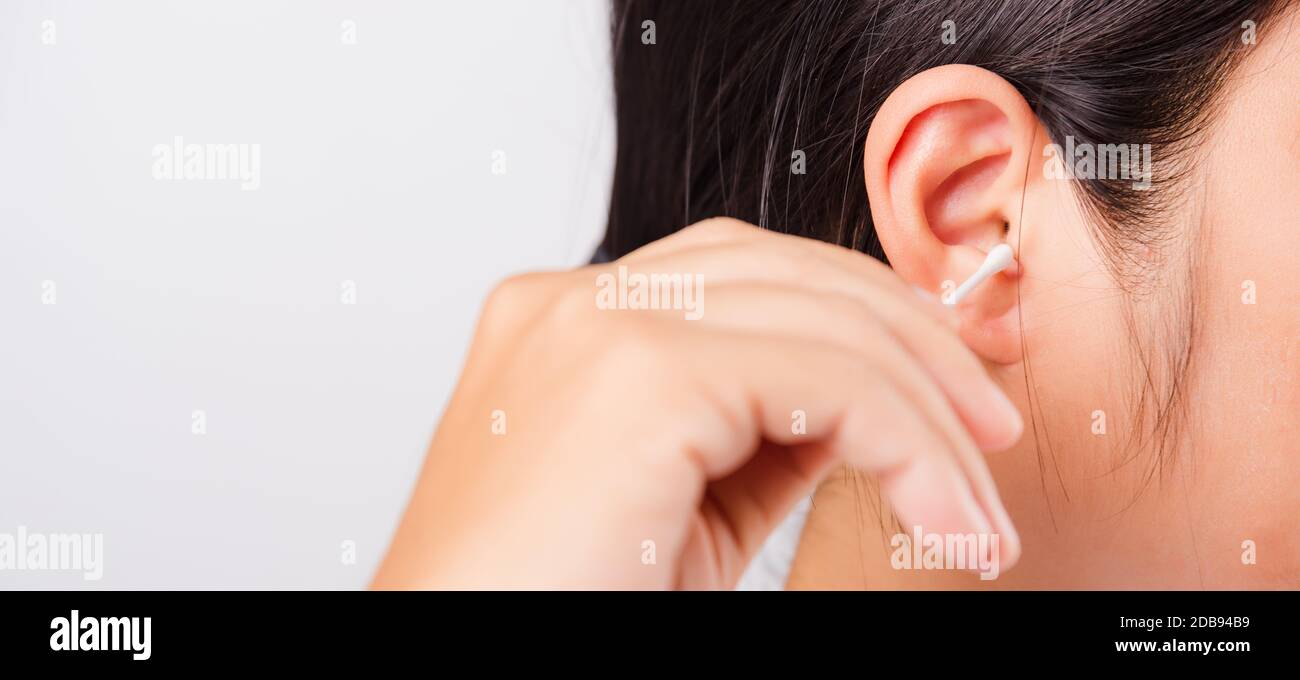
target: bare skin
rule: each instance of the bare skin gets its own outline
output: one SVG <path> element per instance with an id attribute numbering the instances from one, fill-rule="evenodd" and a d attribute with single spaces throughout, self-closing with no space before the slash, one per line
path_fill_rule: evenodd
<path id="1" fill-rule="evenodd" d="M 485 308 L 462 379 L 434 438 L 410 505 L 374 584 L 377 588 L 566 587 L 655 588 L 731 588 L 772 528 L 833 466 L 846 463 L 877 477 L 903 516 L 952 531 L 1000 534 L 1000 560 L 1013 564 L 1020 549 L 980 452 L 1009 446 L 1021 434 L 1021 418 L 958 338 L 950 311 L 924 299 L 880 263 L 848 249 L 776 234 L 720 218 L 697 225 L 606 266 L 516 278 L 497 289 Z M 696 272 L 704 276 L 707 304 L 701 320 L 686 320 L 681 311 L 599 309 L 595 303 L 595 278 L 619 265 L 643 272 Z M 492 413 L 505 414 L 505 429 L 494 435 Z"/>
<path id="2" fill-rule="evenodd" d="M 1038 168 L 1045 137 L 1038 131 L 1027 185 L 1023 233 L 1010 235 L 1024 267 L 1019 294 L 1033 392 L 1018 347 L 1003 357 L 985 347 L 982 357 L 1024 414 L 1029 414 L 1033 394 L 1037 443 L 1032 428 L 1014 448 L 987 459 L 1025 547 L 1019 566 L 988 582 L 961 572 L 890 568 L 892 527 L 882 527 L 881 507 L 864 497 L 861 482 L 836 472 L 819 489 L 788 585 L 793 588 L 957 589 L 1102 588 L 1295 588 L 1300 586 L 1300 453 L 1294 434 L 1300 414 L 1300 204 L 1300 112 L 1293 96 L 1300 81 L 1300 31 L 1276 26 L 1235 74 L 1206 141 L 1197 148 L 1188 202 L 1174 208 L 1180 245 L 1162 256 L 1155 292 L 1141 298 L 1124 291 L 1099 263 L 1105 262 L 1066 183 L 1046 179 Z M 1131 433 L 1150 431 L 1152 422 L 1132 419 L 1145 372 L 1133 358 L 1150 355 L 1157 385 L 1170 376 L 1160 357 L 1174 352 L 1191 304 L 1197 322 L 1181 403 L 1186 409 L 1167 449 L 1158 453 L 1150 440 L 1126 449 Z M 964 335 L 986 320 L 977 308 L 964 310 Z M 907 252 L 895 242 L 890 261 L 909 266 Z M 925 99 L 902 103 L 894 113 L 932 104 Z M 1166 460 L 1165 468 L 1147 479 L 1158 454 Z M 1019 103 L 994 97 L 994 105 L 1012 111 Z M 996 331 L 978 338 L 1000 349 Z M 1105 412 L 1105 433 L 1097 432 L 1097 411 Z M 1123 321 L 1129 304 L 1138 333 Z M 1028 128 L 1014 131 L 1010 139 L 1029 139 Z M 905 89 L 903 98 L 923 96 Z"/>
<path id="3" fill-rule="evenodd" d="M 1145 288 L 1120 285 L 1069 182 L 1050 178 L 1043 165 L 1047 135 L 1018 90 L 989 71 L 955 64 L 922 72 L 895 89 L 873 121 L 863 154 L 873 221 L 893 270 L 858 253 L 718 218 L 692 227 L 607 266 L 513 278 L 490 297 L 459 384 L 432 443 L 409 507 L 373 585 L 380 588 L 566 587 L 731 588 L 771 530 L 801 497 L 818 490 L 789 584 L 793 588 L 1275 588 L 1300 586 L 1300 453 L 1293 433 L 1300 420 L 1300 193 L 1300 112 L 1293 99 L 1300 80 L 1300 30 L 1274 30 L 1240 68 L 1197 149 L 1184 201 L 1171 207 L 1169 245 L 1135 254 L 1146 266 Z M 932 533 L 990 533 L 999 536 L 999 578 L 985 581 L 966 571 L 895 569 L 881 515 Z M 707 304 L 701 320 L 688 322 L 681 313 L 600 309 L 594 300 L 596 279 L 621 265 L 636 271 L 704 276 Z M 937 293 L 968 276 L 999 241 L 1014 245 L 1019 267 L 986 280 L 954 313 L 914 294 L 913 286 Z M 1164 411 L 1177 420 L 1164 437 L 1149 437 Z M 877 505 L 862 493 L 867 482 L 884 494 Z M 1023 414 L 1033 414 L 1034 429 L 1021 438 Z"/>

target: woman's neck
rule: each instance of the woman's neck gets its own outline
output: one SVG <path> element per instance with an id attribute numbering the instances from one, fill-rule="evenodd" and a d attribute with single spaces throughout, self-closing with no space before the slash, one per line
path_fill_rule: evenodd
<path id="1" fill-rule="evenodd" d="M 1068 501 L 1059 490 L 1044 489 L 1037 466 L 1017 465 L 1013 459 L 990 459 L 1003 498 L 1022 538 L 1023 554 L 1018 565 L 1009 570 L 953 559 L 969 543 L 934 541 L 913 529 L 902 531 L 884 510 L 871 484 L 861 476 L 840 470 L 818 488 L 786 586 L 791 589 L 1174 589 L 1280 587 L 1295 578 L 1265 564 L 1246 564 L 1246 533 L 1275 546 L 1279 541 L 1267 537 L 1283 528 L 1252 524 L 1251 517 L 1226 517 L 1211 506 L 1189 502 L 1189 496 L 1203 500 L 1216 496 L 1213 486 L 1175 480 L 1147 489 L 1119 513 L 1103 479 L 1093 483 L 1077 482 Z M 974 566 L 973 571 L 953 567 Z"/>

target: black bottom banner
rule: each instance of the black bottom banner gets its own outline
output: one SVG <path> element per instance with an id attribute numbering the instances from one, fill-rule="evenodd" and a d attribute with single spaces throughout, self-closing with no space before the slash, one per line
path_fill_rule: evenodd
<path id="1" fill-rule="evenodd" d="M 805 675 L 825 662 L 867 662 L 888 657 L 928 664 L 1015 664 L 1062 669 L 1075 661 L 1106 661 L 1119 666 L 1216 663 L 1247 668 L 1259 663 L 1293 668 L 1297 652 L 1297 592 L 1087 592 L 940 593 L 932 592 L 816 593 L 617 593 L 564 592 L 384 593 L 360 592 L 19 592 L 0 593 L 0 647 L 5 663 L 28 660 L 53 673 L 66 666 L 119 666 L 120 670 L 248 668 L 288 664 L 298 668 L 337 668 L 338 664 L 419 663 L 421 668 L 458 668 L 461 661 L 489 671 L 511 661 L 549 667 L 557 660 L 570 669 L 589 663 L 604 670 L 645 668 L 671 672 L 713 664 L 730 670 L 788 659 Z M 669 665 L 674 658 L 691 658 L 690 666 Z"/>

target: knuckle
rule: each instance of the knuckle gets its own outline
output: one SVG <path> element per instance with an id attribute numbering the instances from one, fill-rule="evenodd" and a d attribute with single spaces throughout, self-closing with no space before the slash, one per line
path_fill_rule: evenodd
<path id="1" fill-rule="evenodd" d="M 648 323 L 629 318 L 610 327 L 609 331 L 596 341 L 600 343 L 600 362 L 603 368 L 611 373 L 625 376 L 630 373 L 650 381 L 660 378 L 672 372 L 673 367 L 664 338 Z"/>
<path id="2" fill-rule="evenodd" d="M 828 305 L 832 315 L 849 328 L 850 336 L 858 339 L 860 346 L 893 339 L 884 322 L 877 318 L 862 301 L 839 293 L 823 297 L 824 303 Z"/>
<path id="3" fill-rule="evenodd" d="M 551 321 L 566 325 L 570 325 L 582 319 L 590 318 L 598 307 L 596 291 L 595 279 L 583 276 L 556 295 L 548 307 L 548 317 Z"/>
<path id="4" fill-rule="evenodd" d="M 510 276 L 498 283 L 489 293 L 484 303 L 481 321 L 481 325 L 488 330 L 494 330 L 509 326 L 524 319 L 540 298 L 550 275 L 541 273 L 524 273 Z"/>
<path id="5" fill-rule="evenodd" d="M 825 266 L 823 262 L 817 259 L 802 256 L 799 250 L 782 247 L 782 244 L 772 242 L 754 243 L 752 258 L 763 267 L 790 281 L 797 282 L 818 282 L 830 286 L 835 290 L 842 290 L 836 285 L 839 281 L 838 272 Z"/>
<path id="6" fill-rule="evenodd" d="M 545 275 L 532 273 L 510 275 L 498 283 L 489 294 L 486 306 L 490 308 L 501 307 L 509 308 L 537 287 L 540 278 Z"/>
<path id="7" fill-rule="evenodd" d="M 720 216 L 708 218 L 696 223 L 687 229 L 694 231 L 722 235 L 735 235 L 758 231 L 759 229 L 745 222 L 731 217 Z"/>

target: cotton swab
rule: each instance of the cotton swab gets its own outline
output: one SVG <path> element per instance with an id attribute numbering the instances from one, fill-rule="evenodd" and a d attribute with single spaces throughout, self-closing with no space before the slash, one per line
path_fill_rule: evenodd
<path id="1" fill-rule="evenodd" d="M 1009 245 L 1002 243 L 992 248 L 988 253 L 984 261 L 977 271 L 959 286 L 943 303 L 949 305 L 956 305 L 963 299 L 978 285 L 995 274 L 1004 270 L 1014 262 L 1014 253 Z"/>

